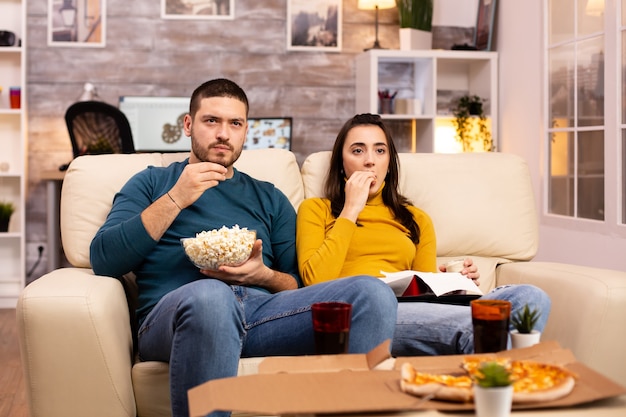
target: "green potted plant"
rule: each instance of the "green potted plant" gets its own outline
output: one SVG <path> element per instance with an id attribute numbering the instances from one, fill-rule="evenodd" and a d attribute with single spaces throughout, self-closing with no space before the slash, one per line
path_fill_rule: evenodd
<path id="1" fill-rule="evenodd" d="M 510 371 L 506 366 L 495 361 L 486 361 L 481 364 L 479 368 L 479 372 L 473 376 L 474 388 L 474 400 L 477 417 L 506 417 L 510 415 L 512 405 L 513 387 L 513 382 Z"/>
<path id="2" fill-rule="evenodd" d="M 7 232 L 10 220 L 11 217 L 15 210 L 13 203 L 5 201 L 1 201 L 0 204 L 0 232 Z"/>
<path id="3" fill-rule="evenodd" d="M 487 119 L 484 112 L 484 105 L 485 100 L 477 95 L 465 95 L 459 98 L 453 110 L 454 117 L 453 122 L 457 134 L 456 139 L 462 144 L 464 153 L 475 150 L 478 145 L 478 150 L 493 151 L 493 145 L 492 138 Z"/>
<path id="4" fill-rule="evenodd" d="M 86 154 L 92 155 L 103 154 L 108 154 L 115 153 L 113 148 L 109 142 L 109 141 L 101 137 L 96 140 L 90 143 L 86 147 Z"/>
<path id="5" fill-rule="evenodd" d="M 433 0 L 396 0 L 399 15 L 400 37 L 400 50 L 427 49 L 432 49 L 432 28 Z"/>
<path id="6" fill-rule="evenodd" d="M 511 343 L 513 348 L 520 348 L 533 345 L 539 342 L 541 334 L 540 332 L 534 329 L 539 318 L 539 310 L 535 308 L 531 308 L 527 303 L 523 309 L 519 310 L 511 316 L 511 324 L 514 329 L 510 331 L 511 337 Z"/>

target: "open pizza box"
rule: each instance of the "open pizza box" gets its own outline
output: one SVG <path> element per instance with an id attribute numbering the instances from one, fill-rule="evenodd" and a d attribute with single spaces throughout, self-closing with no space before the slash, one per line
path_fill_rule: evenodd
<path id="1" fill-rule="evenodd" d="M 201 417 L 212 411 L 222 410 L 261 415 L 295 415 L 390 412 L 423 409 L 454 410 L 473 410 L 473 403 L 454 403 L 431 400 L 422 402 L 420 398 L 401 392 L 400 387 L 400 366 L 405 362 L 409 362 L 423 372 L 444 373 L 459 373 L 461 360 L 465 355 L 399 358 L 389 367 L 389 342 L 387 341 L 366 354 L 328 355 L 288 357 L 268 357 L 259 364 L 259 374 L 213 380 L 192 388 L 188 393 L 191 417 Z M 554 401 L 533 404 L 513 405 L 513 409 L 565 407 L 626 394 L 626 389 L 575 360 L 572 353 L 553 342 L 544 342 L 528 348 L 510 350 L 496 354 L 513 359 L 530 359 L 541 362 L 562 365 L 579 375 L 574 389 L 568 396 Z"/>

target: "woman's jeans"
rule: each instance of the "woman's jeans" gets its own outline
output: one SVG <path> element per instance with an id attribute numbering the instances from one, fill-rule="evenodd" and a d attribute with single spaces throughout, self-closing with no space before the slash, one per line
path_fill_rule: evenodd
<path id="1" fill-rule="evenodd" d="M 464 354 L 473 353 L 473 331 L 470 306 L 464 306 L 423 302 L 399 302 L 396 330 L 392 344 L 392 353 L 393 357 L 402 356 L 412 356 L 458 354 Z M 550 312 L 551 304 L 550 298 L 543 290 L 531 285 L 512 285 L 499 287 L 484 295 L 480 299 L 498 299 L 510 301 L 512 305 L 511 315 L 524 308 L 525 304 L 539 309 L 540 317 L 535 327 L 536 330 L 542 331 L 545 326 Z"/>
<path id="2" fill-rule="evenodd" d="M 172 412 L 174 417 L 188 417 L 187 390 L 212 379 L 236 376 L 240 357 L 314 354 L 314 338 L 310 308 L 313 303 L 323 301 L 341 301 L 353 304 L 349 344 L 349 353 L 365 353 L 393 336 L 396 322 L 397 302 L 392 290 L 378 278 L 359 276 L 331 281 L 304 288 L 271 294 L 255 288 L 228 285 L 216 279 L 202 279 L 183 286 L 165 295 L 148 315 L 139 329 L 138 349 L 141 360 L 169 362 Z M 211 416 L 226 415 L 230 413 L 215 413 Z"/>

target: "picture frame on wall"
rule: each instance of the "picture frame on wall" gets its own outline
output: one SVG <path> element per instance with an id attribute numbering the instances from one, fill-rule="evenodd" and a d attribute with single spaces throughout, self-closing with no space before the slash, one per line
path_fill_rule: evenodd
<path id="1" fill-rule="evenodd" d="M 275 148 L 289 150 L 291 149 L 292 126 L 293 122 L 292 117 L 263 117 L 259 118 L 251 117 L 248 121 L 249 128 L 243 149 L 256 149 Z"/>
<path id="2" fill-rule="evenodd" d="M 106 36 L 106 0 L 48 0 L 48 46 L 76 47 L 104 47 Z"/>
<path id="3" fill-rule="evenodd" d="M 287 50 L 294 51 L 315 51 L 340 52 L 342 45 L 342 0 L 287 0 Z"/>
<path id="4" fill-rule="evenodd" d="M 234 20 L 234 0 L 161 0 L 161 19 L 168 19 L 221 20 Z"/>
<path id="5" fill-rule="evenodd" d="M 478 8 L 476 28 L 474 36 L 474 45 L 477 50 L 490 51 L 492 50 L 492 41 L 495 24 L 496 6 L 496 0 L 478 0 Z"/>

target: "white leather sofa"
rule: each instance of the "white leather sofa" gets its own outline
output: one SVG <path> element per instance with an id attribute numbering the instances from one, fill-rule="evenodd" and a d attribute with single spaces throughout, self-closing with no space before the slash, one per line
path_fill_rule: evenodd
<path id="1" fill-rule="evenodd" d="M 187 154 L 153 154 L 84 156 L 76 159 L 70 165 L 63 184 L 61 206 L 61 225 L 63 246 L 68 259 L 74 267 L 52 271 L 26 287 L 19 300 L 17 312 L 21 353 L 25 372 L 27 393 L 32 417 L 100 416 L 104 417 L 139 416 L 154 417 L 169 416 L 168 367 L 165 363 L 151 362 L 135 363 L 128 304 L 124 289 L 119 280 L 94 275 L 89 264 L 89 243 L 109 211 L 114 193 L 135 173 L 149 165 L 161 166 L 185 158 Z M 481 287 L 485 291 L 502 284 L 531 283 L 543 288 L 552 297 L 553 309 L 542 340 L 556 340 L 564 347 L 571 349 L 580 361 L 626 386 L 626 338 L 623 321 L 626 317 L 626 273 L 563 264 L 530 262 L 538 247 L 537 215 L 527 164 L 518 157 L 500 153 L 476 154 L 401 154 L 401 184 L 403 192 L 417 205 L 431 214 L 437 231 L 439 261 L 466 256 L 473 257 L 481 269 Z M 235 166 L 255 177 L 275 183 L 297 208 L 304 197 L 320 196 L 330 152 L 310 154 L 300 169 L 292 152 L 272 149 L 244 152 Z M 241 360 L 239 374 L 255 372 L 259 358 Z"/>

